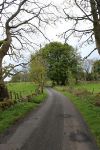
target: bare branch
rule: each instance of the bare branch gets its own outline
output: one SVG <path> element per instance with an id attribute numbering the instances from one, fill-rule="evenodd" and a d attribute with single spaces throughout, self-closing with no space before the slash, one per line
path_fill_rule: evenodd
<path id="1" fill-rule="evenodd" d="M 97 51 L 97 48 L 96 48 L 92 50 L 87 56 L 83 58 L 83 60 L 87 59 L 96 49 Z"/>
<path id="2" fill-rule="evenodd" d="M 75 3 L 79 9 L 83 12 L 88 19 L 89 21 L 93 22 L 93 20 L 88 16 L 90 15 L 86 15 L 88 14 L 81 8 L 83 7 L 79 7 L 81 6 L 77 3 L 77 0 L 75 0 Z"/>
<path id="3" fill-rule="evenodd" d="M 99 55 L 100 53 L 100 34 L 97 33 L 100 33 L 100 4 L 99 0 L 89 0 L 91 1 L 85 0 L 74 0 L 74 2 L 69 0 L 70 6 L 73 2 L 73 7 L 77 9 L 77 7 L 80 11 L 80 14 L 76 13 L 72 13 L 75 14 L 75 15 L 70 14 L 67 10 L 68 10 L 68 7 L 65 7 L 63 10 L 63 11 L 65 15 L 65 21 L 72 21 L 74 22 L 74 26 L 66 30 L 64 34 L 65 41 L 69 39 L 71 35 L 72 36 L 73 35 L 79 38 L 79 41 L 82 41 L 83 37 L 87 39 L 88 40 L 86 40 L 81 43 L 90 43 L 91 41 L 94 42 L 93 38 L 94 40 L 95 38 L 95 42 Z M 83 29 L 82 29 L 81 25 L 84 24 Z M 72 7 L 70 8 L 72 9 Z M 70 11 L 72 12 L 72 10 Z M 74 9 L 73 11 L 75 11 Z M 94 39 L 93 37 L 94 35 Z"/>

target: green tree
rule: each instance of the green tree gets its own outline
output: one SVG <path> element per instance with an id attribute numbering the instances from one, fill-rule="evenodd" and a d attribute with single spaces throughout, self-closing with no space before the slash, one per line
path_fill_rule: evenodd
<path id="1" fill-rule="evenodd" d="M 42 58 L 41 54 L 40 53 L 36 53 L 32 55 L 31 54 L 31 58 L 30 69 L 29 69 L 31 80 L 37 84 L 38 84 L 39 88 L 40 88 L 42 93 L 43 93 L 43 90 L 44 84 L 46 80 L 46 75 L 44 61 Z"/>
<path id="2" fill-rule="evenodd" d="M 78 60 L 80 59 L 77 59 L 78 56 L 76 52 L 73 47 L 67 44 L 63 44 L 59 42 L 52 42 L 48 44 L 47 43 L 45 47 L 41 49 L 41 50 L 43 57 L 46 61 L 46 69 L 48 78 L 49 78 L 54 82 L 55 82 L 59 85 L 65 85 L 68 80 L 68 73 L 70 69 L 71 71 L 75 76 L 77 74 L 78 68 Z"/>

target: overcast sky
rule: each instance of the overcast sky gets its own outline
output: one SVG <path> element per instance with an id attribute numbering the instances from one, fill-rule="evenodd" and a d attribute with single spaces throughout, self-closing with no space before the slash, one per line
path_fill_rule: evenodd
<path id="1" fill-rule="evenodd" d="M 46 34 L 49 38 L 51 41 L 59 41 L 64 42 L 64 41 L 63 37 L 62 39 L 57 36 L 58 35 L 64 32 L 72 26 L 72 24 L 64 21 L 64 20 L 60 22 L 57 22 L 56 26 L 50 27 L 49 26 L 46 30 Z M 89 44 L 82 46 L 84 47 L 79 47 L 79 44 L 81 43 L 79 43 L 77 38 L 73 36 L 67 41 L 67 42 L 76 48 L 77 47 L 78 47 L 78 51 L 79 51 L 82 57 L 84 57 L 88 55 L 95 47 L 95 44 L 87 45 Z M 92 58 L 97 59 L 95 58 L 100 59 L 100 56 L 97 51 L 96 51 L 92 53 L 89 58 L 92 59 Z M 61 0 L 52 0 L 52 2 L 54 2 L 59 8 L 59 9 L 61 8 L 61 4 L 64 2 Z M 79 14 L 81 14 L 80 10 L 75 8 L 74 8 L 76 13 Z M 88 26 L 84 21 L 84 25 L 82 22 L 81 28 L 84 28 L 84 26 Z"/>
<path id="2" fill-rule="evenodd" d="M 65 27 L 66 25 L 67 27 L 67 22 L 66 24 L 58 23 L 57 26 L 53 27 L 50 27 L 46 29 L 46 32 L 47 38 L 48 36 L 51 41 L 55 41 L 64 42 L 64 39 L 57 36 L 58 35 L 64 32 L 65 30 L 66 32 Z M 84 57 L 86 56 L 94 49 L 95 45 L 95 44 L 88 45 L 88 43 L 85 47 L 85 45 L 82 47 L 78 47 L 79 46 L 77 45 L 81 44 L 79 43 L 77 38 L 73 36 L 73 37 L 70 38 L 67 42 L 71 45 L 76 48 L 77 47 L 79 48 L 78 49 L 78 50 L 83 58 Z M 98 58 L 99 60 L 100 57 L 97 51 L 96 51 L 94 52 L 93 52 L 89 58 Z"/>
<path id="3" fill-rule="evenodd" d="M 72 26 L 72 21 L 71 23 L 66 21 L 66 22 L 63 20 L 59 20 L 61 21 L 56 22 L 56 25 L 51 25 L 53 26 L 46 27 L 45 32 L 46 36 L 51 40 L 49 41 L 57 41 L 64 42 L 64 39 L 57 36 L 60 35 L 67 30 Z M 77 41 L 79 40 L 75 37 L 73 36 L 66 42 L 76 48 L 77 46 L 79 53 L 80 51 L 81 56 L 84 57 L 88 55 L 94 48 L 95 46 L 94 44 L 90 45 L 86 45 L 82 47 L 79 47 L 80 42 Z M 43 38 L 40 37 L 42 36 L 38 36 L 37 39 L 35 36 L 35 40 L 33 36 L 32 38 L 34 42 L 37 41 L 39 45 L 40 44 L 45 44 L 48 42 Z M 52 0 L 52 1 L 54 4 L 55 5 L 58 7 L 59 11 L 61 11 L 61 7 L 62 7 L 63 0 Z M 93 52 L 89 58 L 91 59 L 92 58 L 97 59 L 95 58 L 99 59 L 100 57 L 97 51 L 94 52 L 94 54 Z M 47 3 L 51 2 L 51 0 L 39 0 L 43 3 Z M 79 9 L 74 8 L 75 11 L 74 12 L 81 15 L 81 13 Z M 81 24 L 81 28 L 83 29 L 84 27 L 88 26 L 84 21 L 84 24 Z M 28 55 L 29 57 L 29 52 L 26 53 L 25 51 L 26 58 Z M 69 12 L 72 13 L 72 11 Z M 67 3 L 67 0 L 66 1 Z M 37 48 L 38 50 L 38 47 Z"/>

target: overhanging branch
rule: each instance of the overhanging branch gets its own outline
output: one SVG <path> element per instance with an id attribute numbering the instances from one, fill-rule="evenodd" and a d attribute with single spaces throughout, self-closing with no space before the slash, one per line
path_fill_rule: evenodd
<path id="1" fill-rule="evenodd" d="M 92 50 L 87 56 L 83 58 L 83 60 L 87 59 L 96 49 L 97 51 L 97 48 L 96 48 Z"/>

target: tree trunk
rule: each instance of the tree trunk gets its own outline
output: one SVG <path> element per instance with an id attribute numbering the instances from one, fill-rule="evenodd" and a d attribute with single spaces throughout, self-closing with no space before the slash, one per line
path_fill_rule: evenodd
<path id="1" fill-rule="evenodd" d="M 98 11 L 97 13 L 98 9 L 97 11 L 98 6 L 96 4 L 95 0 L 90 0 L 91 7 L 91 11 L 93 16 L 93 23 L 94 29 L 94 33 L 96 44 L 97 50 L 98 48 L 98 52 L 100 55 L 100 19 L 99 21 L 100 17 L 99 19 L 100 16 L 98 16 Z M 100 2 L 99 1 L 99 3 L 100 3 Z M 100 7 L 99 6 L 99 8 L 100 8 Z M 99 13 L 100 13 L 100 12 L 99 11 Z"/>
<path id="2" fill-rule="evenodd" d="M 100 17 L 100 0 L 96 0 L 97 4 L 98 12 Z"/>
<path id="3" fill-rule="evenodd" d="M 4 99 L 8 99 L 9 97 L 8 91 L 4 83 L 5 82 L 0 81 L 0 101 L 3 101 Z"/>
<path id="4" fill-rule="evenodd" d="M 7 54 L 7 53 L 9 50 L 10 45 L 12 40 L 11 37 L 10 29 L 9 24 L 11 18 L 9 18 L 6 23 L 5 25 L 6 27 L 6 39 L 2 40 L 2 44 L 0 46 L 0 100 L 2 100 L 6 98 L 8 99 L 9 98 L 8 91 L 4 82 L 4 77 L 3 74 L 4 76 L 3 72 L 2 63 L 3 59 Z"/>
<path id="5" fill-rule="evenodd" d="M 2 58 L 0 58 L 0 101 L 3 101 L 3 99 L 8 98 L 9 98 L 9 97 L 8 91 L 3 80 L 2 71 Z"/>

